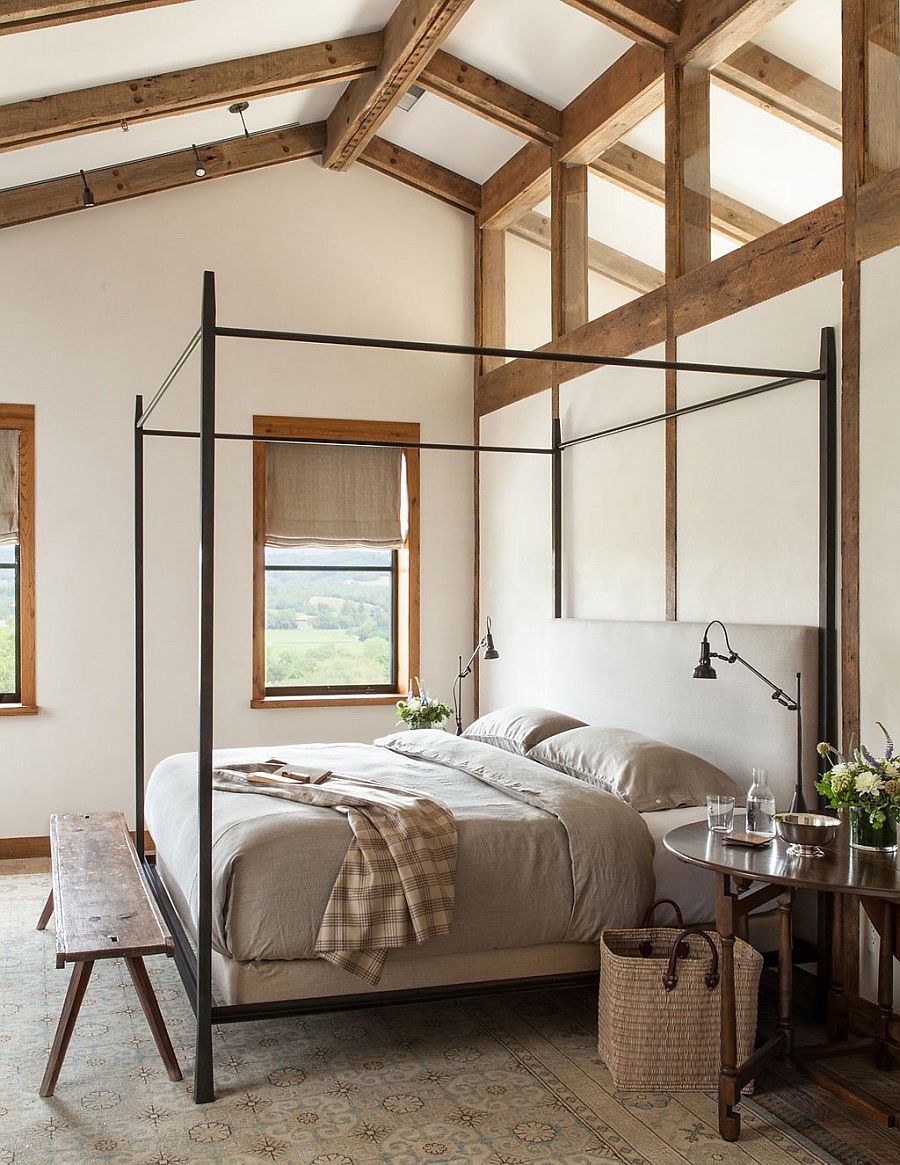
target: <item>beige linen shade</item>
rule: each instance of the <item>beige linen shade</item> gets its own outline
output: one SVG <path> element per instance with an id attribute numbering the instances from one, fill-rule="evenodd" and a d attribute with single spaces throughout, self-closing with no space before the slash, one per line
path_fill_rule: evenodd
<path id="1" fill-rule="evenodd" d="M 14 429 L 0 429 L 0 544 L 15 543 L 18 538 L 18 466 L 19 432 Z"/>
<path id="2" fill-rule="evenodd" d="M 399 549 L 404 541 L 401 498 L 403 461 L 401 449 L 330 445 L 293 445 L 270 443 L 266 446 L 266 545 L 279 547 L 334 546 Z"/>

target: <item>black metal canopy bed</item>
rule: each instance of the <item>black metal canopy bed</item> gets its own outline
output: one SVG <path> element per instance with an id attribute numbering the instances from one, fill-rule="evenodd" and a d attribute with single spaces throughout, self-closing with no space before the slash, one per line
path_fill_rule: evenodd
<path id="1" fill-rule="evenodd" d="M 214 750 L 214 526 L 217 441 L 251 441 L 379 446 L 551 458 L 555 627 L 579 622 L 562 619 L 562 460 L 571 446 L 806 382 L 818 384 L 820 447 L 820 615 L 818 628 L 745 629 L 762 651 L 785 640 L 784 668 L 804 662 L 807 678 L 803 701 L 819 713 L 808 717 L 810 732 L 827 739 L 835 708 L 834 669 L 836 368 L 833 330 L 822 330 L 819 367 L 804 371 L 518 350 L 228 327 L 217 324 L 214 274 L 204 273 L 201 325 L 147 407 L 137 397 L 134 433 L 135 483 L 135 829 L 141 866 L 175 939 L 177 964 L 197 1020 L 194 1097 L 198 1103 L 214 1100 L 212 1033 L 213 1024 L 585 979 L 596 974 L 595 940 L 602 925 L 634 925 L 653 894 L 655 854 L 668 805 L 624 801 L 579 778 L 540 747 L 590 728 L 577 720 L 512 745 L 483 734 L 461 739 L 441 732 L 401 733 L 369 745 L 277 746 L 277 756 L 297 765 L 318 766 L 348 777 L 391 784 L 450 803 L 460 822 L 456 904 L 452 931 L 409 951 L 392 951 L 382 981 L 366 985 L 314 955 L 311 939 L 350 835 L 345 817 L 332 809 L 214 790 L 214 773 L 237 760 L 265 760 L 273 749 Z M 218 342 L 226 338 L 514 358 L 766 378 L 750 388 L 566 440 L 556 419 L 547 448 L 429 442 L 336 441 L 313 437 L 276 437 L 216 431 L 216 363 Z M 166 758 L 145 782 L 144 609 L 144 441 L 151 436 L 200 441 L 200 515 L 199 740 L 197 753 Z M 147 422 L 197 345 L 201 355 L 200 431 L 151 428 Z M 289 862 L 299 848 L 311 851 L 306 880 L 298 880 Z M 583 629 L 561 650 L 585 653 L 593 640 Z M 616 636 L 601 632 L 625 662 L 635 653 Z M 144 826 L 152 828 L 156 857 L 144 852 Z M 650 624 L 632 625 L 644 645 Z M 697 635 L 691 625 L 676 625 L 678 635 Z M 589 720 L 591 707 L 566 707 Z M 790 741 L 777 745 L 789 757 Z"/>

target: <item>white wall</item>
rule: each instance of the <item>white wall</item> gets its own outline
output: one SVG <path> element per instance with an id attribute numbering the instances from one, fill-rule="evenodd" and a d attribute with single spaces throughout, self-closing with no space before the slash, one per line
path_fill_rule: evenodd
<path id="1" fill-rule="evenodd" d="M 130 808 L 132 781 L 132 421 L 135 393 L 152 394 L 198 323 L 203 268 L 217 271 L 221 324 L 471 342 L 471 223 L 468 216 L 360 166 L 340 176 L 304 161 L 4 231 L 0 237 L 0 401 L 36 404 L 38 716 L 0 718 L 0 837 L 45 834 L 49 812 L 92 808 Z M 471 439 L 471 367 L 467 359 L 223 340 L 219 341 L 220 428 L 247 431 L 253 412 L 420 421 L 423 439 Z M 196 689 L 198 452 L 195 443 L 158 439 L 147 447 L 148 761 L 196 746 Z M 250 446 L 222 444 L 219 453 L 216 740 L 224 745 L 343 739 L 370 740 L 396 723 L 393 708 L 250 710 L 251 578 Z M 422 466 L 422 676 L 448 697 L 456 656 L 471 637 L 471 456 L 425 453 Z M 194 357 L 154 417 L 162 426 L 194 426 L 197 419 L 198 366 Z"/>

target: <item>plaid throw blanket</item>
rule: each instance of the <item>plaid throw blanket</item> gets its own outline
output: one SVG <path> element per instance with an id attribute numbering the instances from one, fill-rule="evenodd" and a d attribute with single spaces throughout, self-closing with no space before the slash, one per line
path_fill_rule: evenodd
<path id="1" fill-rule="evenodd" d="M 319 956 L 376 986 L 380 979 L 389 949 L 420 943 L 449 932 L 453 913 L 458 840 L 453 812 L 440 803 L 412 791 L 331 775 L 320 784 L 272 787 L 249 783 L 241 774 L 222 769 L 214 770 L 213 787 L 222 791 L 259 794 L 302 803 L 332 808 L 347 815 L 353 836 L 324 913 L 315 948 Z"/>

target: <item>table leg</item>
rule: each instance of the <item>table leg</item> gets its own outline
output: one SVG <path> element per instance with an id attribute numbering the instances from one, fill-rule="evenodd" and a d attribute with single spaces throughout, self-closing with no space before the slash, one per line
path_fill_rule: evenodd
<path id="1" fill-rule="evenodd" d="M 93 967 L 93 960 L 75 963 L 46 1069 L 39 1091 L 39 1096 L 48 1097 L 53 1095 L 58 1078 L 71 1038 Z"/>
<path id="2" fill-rule="evenodd" d="M 729 891 L 729 878 L 726 874 L 716 873 L 716 921 L 721 943 L 720 975 L 721 1035 L 720 1068 L 718 1096 L 719 1130 L 724 1141 L 738 1140 L 740 1132 L 740 1117 L 734 1107 L 740 1098 L 737 1083 L 737 1047 L 734 954 L 736 913 L 734 900 Z"/>
<path id="3" fill-rule="evenodd" d="M 845 977 L 844 912 L 845 899 L 843 895 L 835 893 L 832 897 L 833 905 L 831 976 L 827 1002 L 826 1029 L 829 1040 L 833 1042 L 842 1042 L 847 1040 L 849 1035 L 849 1005 L 844 986 Z"/>
<path id="4" fill-rule="evenodd" d="M 792 909 L 794 892 L 790 891 L 778 897 L 778 905 L 780 925 L 778 990 L 778 1031 L 785 1035 L 784 1052 L 791 1053 L 793 1039 L 791 1014 L 792 1002 L 793 960 L 792 931 Z"/>
<path id="5" fill-rule="evenodd" d="M 893 1015 L 893 964 L 896 926 L 896 903 L 886 900 L 883 905 L 882 926 L 879 936 L 878 999 L 880 1030 L 875 1040 L 874 1057 L 877 1068 L 886 1071 L 894 1067 L 895 1059 L 891 1052 L 889 1043 L 891 1023 Z"/>

